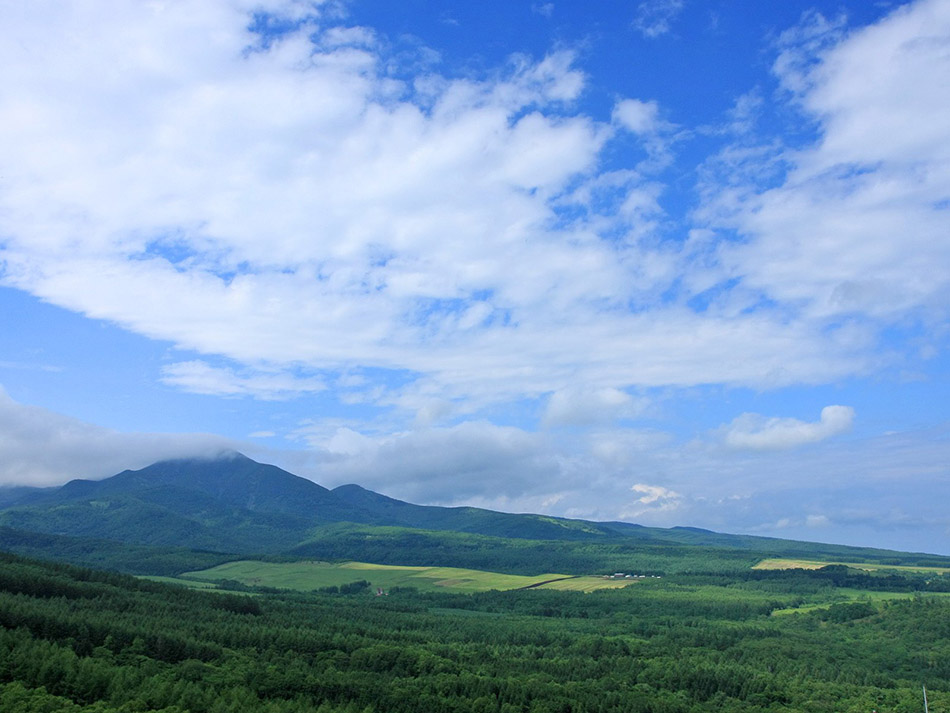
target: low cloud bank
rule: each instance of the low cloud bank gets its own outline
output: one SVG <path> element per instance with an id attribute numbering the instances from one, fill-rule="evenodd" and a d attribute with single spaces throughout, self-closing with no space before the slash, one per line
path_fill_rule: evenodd
<path id="1" fill-rule="evenodd" d="M 113 475 L 123 470 L 140 468 L 160 460 L 183 457 L 208 457 L 236 447 L 235 441 L 211 434 L 170 434 L 124 433 L 91 424 L 38 407 L 17 403 L 0 385 L 0 486 L 11 485 L 48 486 L 59 485 L 76 478 L 99 479 Z"/>

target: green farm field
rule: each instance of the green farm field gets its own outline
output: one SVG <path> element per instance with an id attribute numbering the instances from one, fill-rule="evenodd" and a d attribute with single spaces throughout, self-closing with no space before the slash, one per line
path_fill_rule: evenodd
<path id="1" fill-rule="evenodd" d="M 950 572 L 950 568 L 942 567 L 908 566 L 889 565 L 874 563 L 860 563 L 836 561 L 824 561 L 775 558 L 763 560 L 754 565 L 752 569 L 765 570 L 775 570 L 798 569 L 814 570 L 831 565 L 840 565 L 855 569 L 874 572 L 884 571 L 944 574 Z"/>
<path id="2" fill-rule="evenodd" d="M 279 563 L 245 560 L 226 563 L 209 569 L 184 573 L 179 580 L 210 582 L 233 580 L 249 586 L 262 586 L 304 591 L 344 585 L 361 580 L 369 581 L 372 587 L 388 590 L 394 587 L 413 587 L 421 591 L 450 591 L 458 593 L 535 588 L 541 588 L 568 591 L 590 591 L 627 586 L 629 581 L 607 579 L 595 576 L 579 577 L 554 573 L 526 576 L 462 568 L 383 565 L 358 562 L 332 563 L 317 561 L 306 561 Z"/>

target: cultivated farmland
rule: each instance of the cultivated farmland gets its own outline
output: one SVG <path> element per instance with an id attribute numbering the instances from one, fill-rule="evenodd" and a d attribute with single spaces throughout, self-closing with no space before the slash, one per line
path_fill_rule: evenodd
<path id="1" fill-rule="evenodd" d="M 451 591 L 460 593 L 531 588 L 539 588 L 572 591 L 593 591 L 597 589 L 622 587 L 631 584 L 630 580 L 617 580 L 594 576 L 580 577 L 554 573 L 525 576 L 462 568 L 386 565 L 357 562 L 333 563 L 317 561 L 302 561 L 281 563 L 243 560 L 223 564 L 212 568 L 184 573 L 182 579 L 205 582 L 233 581 L 249 586 L 271 587 L 301 591 L 309 591 L 331 587 L 338 587 L 362 580 L 368 581 L 373 588 L 387 591 L 395 587 L 412 587 L 422 591 Z"/>

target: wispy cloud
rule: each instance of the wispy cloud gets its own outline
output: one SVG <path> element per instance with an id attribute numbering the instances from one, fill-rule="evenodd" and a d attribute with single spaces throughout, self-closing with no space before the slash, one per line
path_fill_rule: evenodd
<path id="1" fill-rule="evenodd" d="M 784 34 L 774 73 L 797 107 L 818 125 L 818 141 L 794 151 L 774 144 L 770 150 L 731 152 L 732 180 L 722 175 L 712 184 L 708 208 L 715 209 L 717 227 L 735 230 L 744 240 L 722 248 L 723 264 L 751 295 L 787 305 L 808 319 L 860 329 L 874 322 L 894 322 L 903 318 L 942 319 L 950 292 L 950 243 L 945 239 L 946 211 L 942 206 L 950 185 L 946 168 L 950 159 L 950 130 L 940 117 L 950 111 L 950 90 L 929 78 L 950 73 L 950 58 L 942 48 L 950 31 L 950 13 L 945 2 L 924 1 L 902 7 L 882 23 L 844 36 L 839 23 L 809 14 L 802 27 Z M 762 191 L 763 175 L 771 174 L 774 187 Z M 784 168 L 784 179 L 775 183 L 779 167 Z"/>
<path id="2" fill-rule="evenodd" d="M 54 373 L 63 372 L 63 367 L 46 364 L 38 362 L 8 361 L 0 361 L 0 369 L 5 369 L 27 371 L 41 371 Z"/>
<path id="3" fill-rule="evenodd" d="M 532 3 L 531 8 L 532 12 L 550 18 L 553 14 L 555 6 L 551 1 L 546 3 Z"/>
<path id="4" fill-rule="evenodd" d="M 305 393 L 322 391 L 327 388 L 324 382 L 317 378 L 298 378 L 286 373 L 270 373 L 245 369 L 240 373 L 229 367 L 217 367 L 200 360 L 184 361 L 165 366 L 162 371 L 162 382 L 192 393 L 223 396 L 250 396 L 266 400 L 282 400 Z"/>
<path id="5" fill-rule="evenodd" d="M 647 38 L 655 38 L 670 32 L 674 21 L 681 12 L 685 4 L 684 0 L 645 0 L 637 5 L 637 11 L 633 21 L 633 26 Z"/>
<path id="6" fill-rule="evenodd" d="M 434 400 L 480 403 L 542 397 L 577 382 L 603 388 L 710 383 L 765 385 L 820 382 L 879 368 L 879 329 L 916 312 L 944 313 L 949 282 L 940 202 L 947 180 L 941 169 L 946 91 L 921 78 L 947 61 L 929 37 L 946 23 L 941 3 L 922 2 L 873 27 L 810 49 L 811 64 L 777 62 L 776 73 L 822 132 L 822 141 L 776 161 L 776 150 L 744 153 L 741 176 L 715 174 L 699 212 L 707 242 L 660 240 L 671 223 L 661 208 L 662 182 L 637 170 L 600 170 L 599 159 L 623 126 L 650 152 L 663 108 L 651 101 L 622 99 L 607 122 L 577 108 L 586 80 L 572 53 L 560 51 L 538 60 L 514 57 L 505 71 L 481 78 L 452 79 L 429 72 L 413 85 L 387 75 L 385 49 L 367 32 L 294 4 L 274 3 L 269 12 L 293 14 L 299 26 L 265 42 L 249 28 L 243 5 L 220 1 L 191 12 L 177 6 L 131 5 L 117 13 L 89 4 L 68 13 L 7 12 L 5 25 L 25 40 L 0 49 L 10 82 L 0 106 L 0 153 L 9 190 L 2 193 L 4 282 L 49 301 L 200 353 L 285 371 L 294 378 L 228 373 L 194 364 L 168 368 L 166 381 L 194 391 L 279 397 L 312 391 L 320 375 L 360 364 L 415 376 L 405 392 Z M 658 33 L 683 6 L 668 2 L 640 6 Z M 793 168 L 769 191 L 742 180 L 789 164 Z"/>

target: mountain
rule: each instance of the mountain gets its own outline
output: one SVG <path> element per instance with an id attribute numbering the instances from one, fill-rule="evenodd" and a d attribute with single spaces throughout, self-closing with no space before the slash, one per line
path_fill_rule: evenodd
<path id="1" fill-rule="evenodd" d="M 616 534 L 613 529 L 595 523 L 534 515 L 509 514 L 468 507 L 453 508 L 413 505 L 351 484 L 331 490 L 272 465 L 258 463 L 237 452 L 212 459 L 187 459 L 163 461 L 137 471 L 126 471 L 101 481 L 73 480 L 58 488 L 34 489 L 20 488 L 8 495 L 5 507 L 0 497 L 0 526 L 53 535 L 99 538 L 137 544 L 179 546 L 227 552 L 272 553 L 282 551 L 311 537 L 313 528 L 328 523 L 347 522 L 368 525 L 385 525 L 530 539 L 599 539 Z"/>
<path id="2" fill-rule="evenodd" d="M 229 552 L 272 552 L 289 547 L 306 537 L 312 526 L 322 522 L 336 522 L 354 517 L 364 523 L 373 523 L 373 517 L 339 501 L 328 489 L 276 467 L 258 463 L 236 452 L 213 459 L 187 459 L 163 461 L 136 471 L 125 471 L 102 481 L 73 480 L 58 488 L 35 493 L 20 493 L 20 498 L 0 513 L 0 524 L 16 529 L 59 535 L 101 538 L 139 544 L 188 547 Z"/>
<path id="3" fill-rule="evenodd" d="M 615 534 L 612 528 L 593 522 L 528 514 L 512 514 L 471 507 L 445 507 L 416 505 L 382 495 L 353 484 L 336 487 L 332 493 L 345 503 L 375 516 L 379 524 L 402 526 L 433 530 L 444 530 L 515 538 L 536 539 L 589 539 Z M 351 518 L 351 522 L 365 522 Z"/>
<path id="4" fill-rule="evenodd" d="M 653 528 L 622 522 L 593 522 L 528 514 L 514 514 L 469 507 L 441 507 L 410 504 L 352 484 L 331 490 L 272 465 L 258 463 L 236 452 L 215 458 L 168 460 L 98 481 L 73 480 L 58 488 L 20 488 L 0 490 L 0 547 L 39 556 L 44 552 L 82 563 L 110 562 L 127 571 L 167 572 L 175 569 L 174 562 L 213 560 L 220 557 L 274 555 L 291 557 L 368 559 L 396 564 L 494 565 L 516 571 L 545 563 L 546 571 L 563 571 L 565 565 L 584 572 L 585 562 L 621 568 L 621 563 L 664 572 L 674 557 L 696 572 L 722 567 L 747 568 L 760 557 L 777 556 L 860 562 L 949 566 L 950 558 L 717 533 L 695 528 Z"/>

